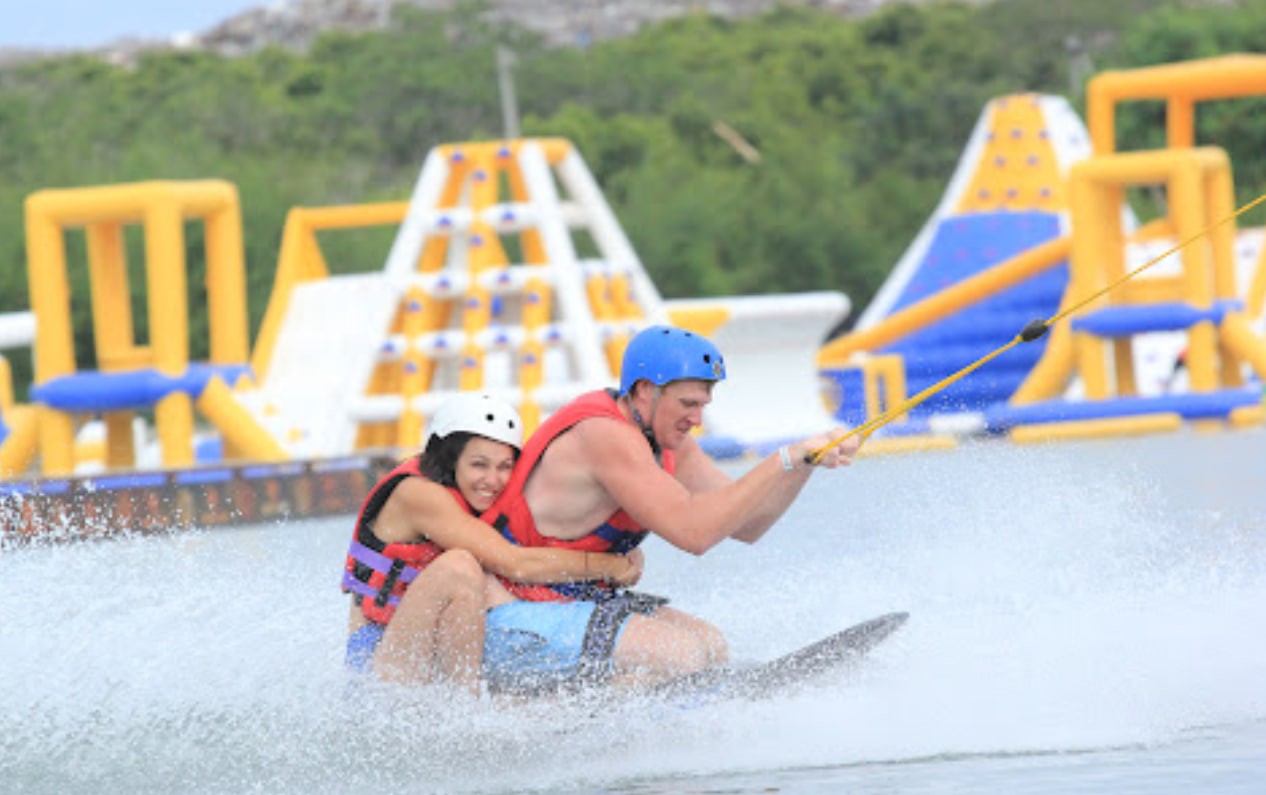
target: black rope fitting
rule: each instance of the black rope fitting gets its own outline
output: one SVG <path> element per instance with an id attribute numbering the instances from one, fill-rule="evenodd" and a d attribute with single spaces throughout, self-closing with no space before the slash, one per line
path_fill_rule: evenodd
<path id="1" fill-rule="evenodd" d="M 1029 342 L 1036 340 L 1044 336 L 1048 329 L 1047 321 L 1039 318 L 1031 321 L 1027 323 L 1019 335 L 1022 341 Z"/>

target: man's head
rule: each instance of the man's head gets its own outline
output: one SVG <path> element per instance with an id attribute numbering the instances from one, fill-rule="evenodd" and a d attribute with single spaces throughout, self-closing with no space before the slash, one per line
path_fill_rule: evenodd
<path id="1" fill-rule="evenodd" d="M 626 348 L 621 367 L 621 394 L 628 394 L 639 380 L 647 380 L 656 385 L 663 386 L 674 381 L 690 379 L 712 382 L 724 381 L 726 375 L 723 357 L 714 344 L 703 336 L 673 326 L 659 325 L 646 328 L 633 337 Z"/>
<path id="2" fill-rule="evenodd" d="M 628 400 L 636 422 L 653 444 L 674 450 L 702 420 L 702 410 L 710 401 L 713 384 L 726 378 L 724 359 L 715 345 L 701 335 L 671 326 L 652 326 L 638 333 L 626 347 L 621 370 L 621 392 Z"/>

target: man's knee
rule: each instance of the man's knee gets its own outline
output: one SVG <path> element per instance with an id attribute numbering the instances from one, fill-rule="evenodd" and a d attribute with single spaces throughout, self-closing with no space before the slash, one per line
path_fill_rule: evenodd
<path id="1" fill-rule="evenodd" d="M 699 626 L 693 626 L 680 632 L 683 639 L 678 643 L 685 649 L 684 661 L 688 664 L 690 672 L 723 665 L 729 662 L 728 643 L 723 633 L 711 624 L 701 622 Z"/>
<path id="2" fill-rule="evenodd" d="M 694 636 L 707 655 L 709 665 L 716 666 L 727 664 L 729 660 L 728 641 L 721 630 L 709 622 L 686 613 L 668 607 L 656 613 L 656 619 L 660 618 L 678 628 L 684 633 Z"/>
<path id="3" fill-rule="evenodd" d="M 711 666 L 718 666 L 727 664 L 730 658 L 728 642 L 723 632 L 711 624 L 705 624 L 701 632 L 701 641 L 705 648 Z"/>
<path id="4" fill-rule="evenodd" d="M 712 640 L 702 633 L 640 616 L 633 616 L 624 630 L 615 649 L 614 660 L 619 668 L 630 671 L 642 670 L 656 674 L 673 676 L 689 674 L 715 665 L 714 656 L 717 652 Z M 720 642 L 724 645 L 724 637 L 719 637 Z"/>

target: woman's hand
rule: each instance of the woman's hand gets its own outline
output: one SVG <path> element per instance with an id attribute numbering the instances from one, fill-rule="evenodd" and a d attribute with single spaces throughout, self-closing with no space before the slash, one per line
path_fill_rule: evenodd
<path id="1" fill-rule="evenodd" d="M 630 587 L 636 584 L 642 576 L 644 564 L 644 554 L 638 549 L 634 549 L 626 555 L 617 555 L 603 554 L 604 562 L 609 564 L 609 573 L 604 579 L 611 584 L 622 587 Z"/>

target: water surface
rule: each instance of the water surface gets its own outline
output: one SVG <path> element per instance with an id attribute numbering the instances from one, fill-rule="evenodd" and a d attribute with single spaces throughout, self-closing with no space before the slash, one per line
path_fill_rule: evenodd
<path id="1" fill-rule="evenodd" d="M 912 620 L 855 672 L 779 699 L 681 711 L 635 702 L 626 705 L 477 703 L 426 690 L 403 696 L 351 690 L 340 666 L 347 605 L 337 586 L 351 520 L 326 520 L 0 552 L 0 783 L 14 793 L 442 793 L 1191 793 L 1257 793 L 1266 779 L 1266 531 L 1266 434 L 1249 431 L 1023 447 L 988 442 L 913 456 L 864 459 L 846 471 L 818 473 L 787 517 L 756 546 L 728 543 L 699 559 L 652 541 L 644 587 L 722 626 L 738 659 L 763 660 L 878 613 L 908 609 Z"/>

